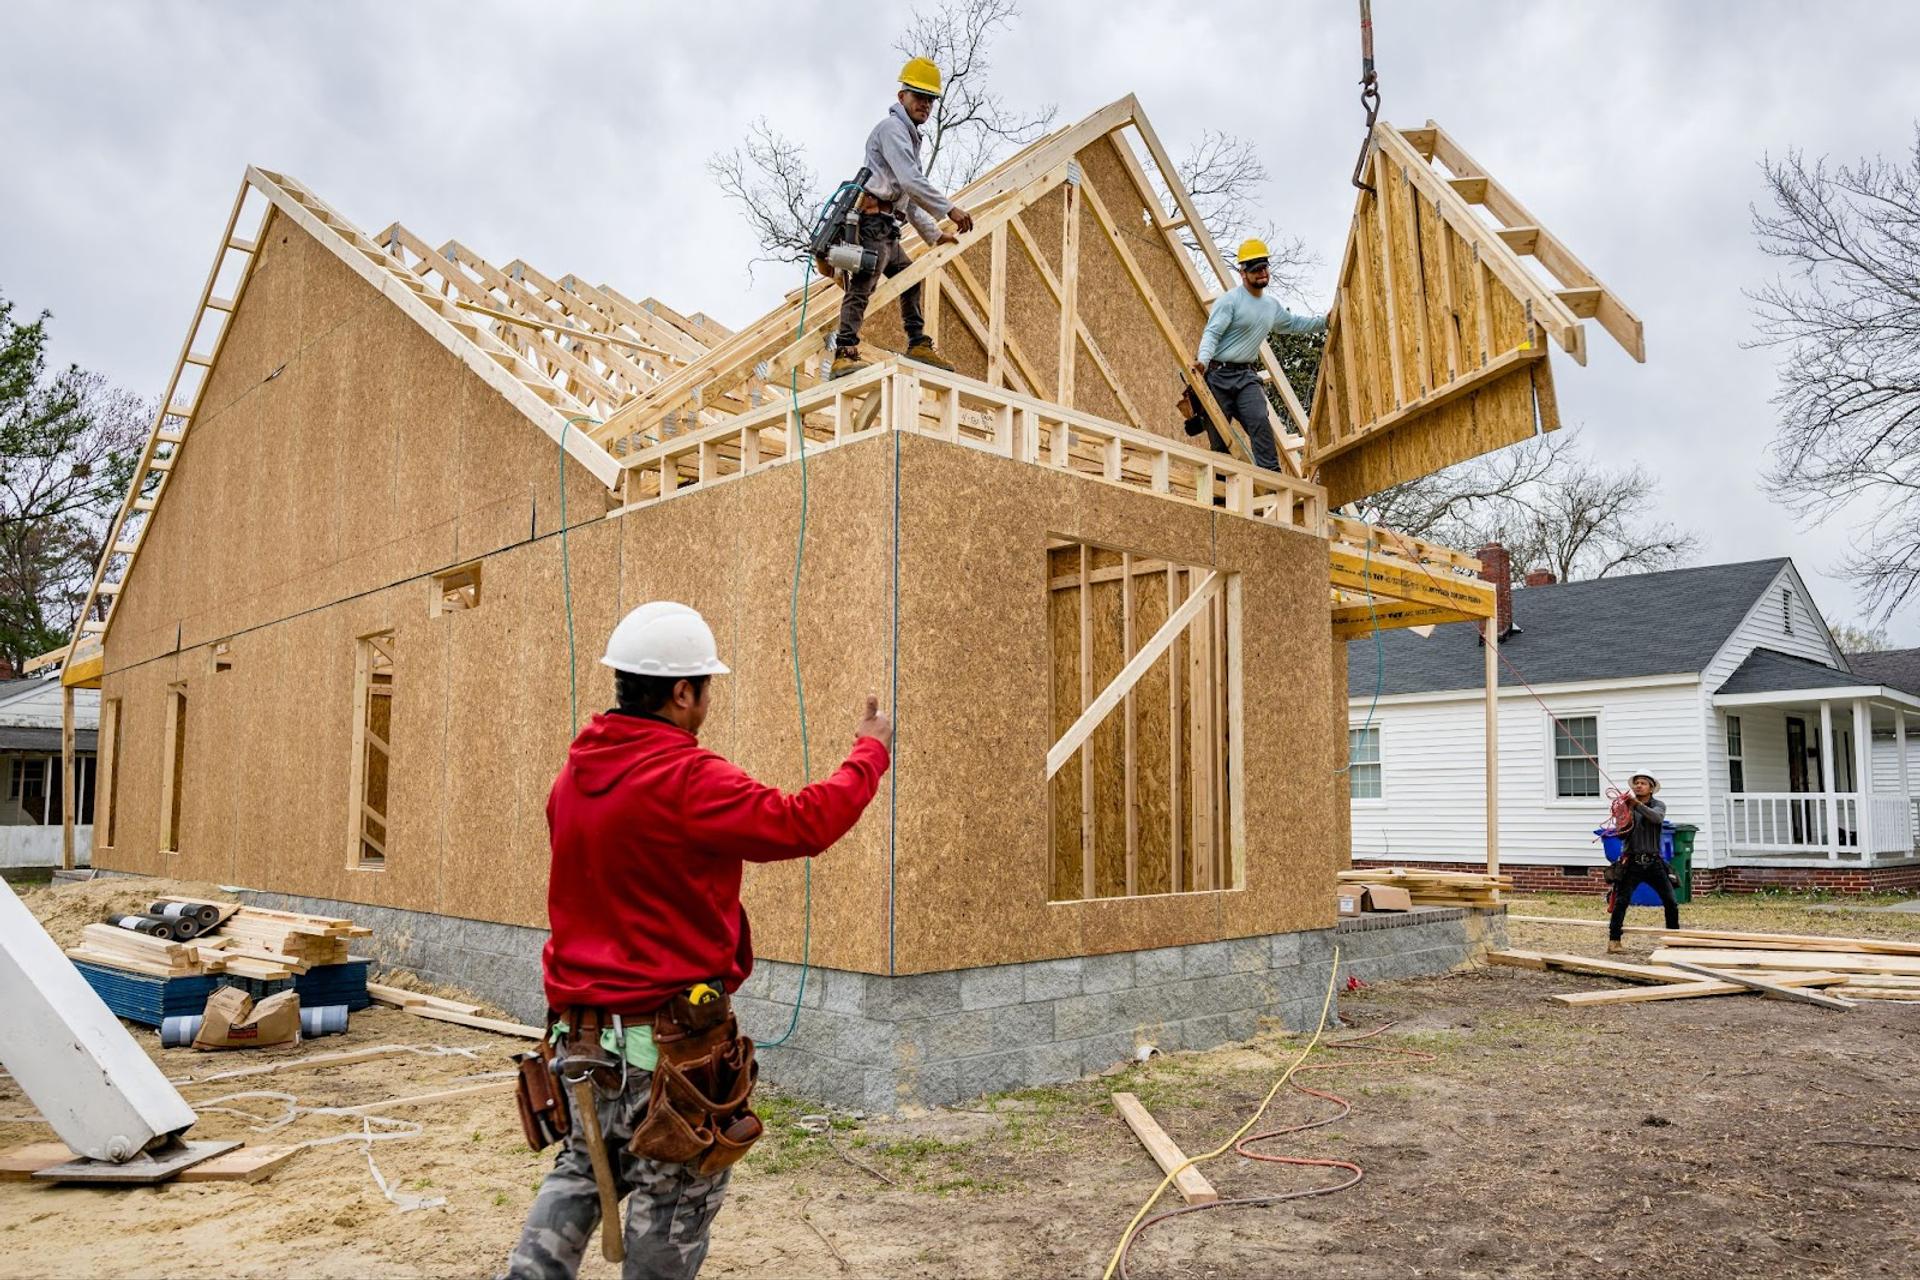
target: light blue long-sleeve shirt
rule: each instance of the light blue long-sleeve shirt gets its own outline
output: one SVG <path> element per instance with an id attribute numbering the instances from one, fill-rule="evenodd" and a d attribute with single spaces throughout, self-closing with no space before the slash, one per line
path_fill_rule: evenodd
<path id="1" fill-rule="evenodd" d="M 1282 333 L 1305 334 L 1322 332 L 1326 327 L 1325 317 L 1295 315 L 1268 292 L 1255 296 L 1242 285 L 1228 291 L 1213 302 L 1196 357 L 1203 364 L 1215 360 L 1236 363 L 1250 363 L 1258 360 L 1261 345 L 1269 335 Z"/>

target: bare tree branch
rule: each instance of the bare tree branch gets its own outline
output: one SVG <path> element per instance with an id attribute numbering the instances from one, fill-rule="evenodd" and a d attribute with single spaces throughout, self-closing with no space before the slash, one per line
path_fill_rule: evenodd
<path id="1" fill-rule="evenodd" d="M 1652 517 L 1657 509 L 1657 480 L 1640 467 L 1615 472 L 1584 460 L 1570 430 L 1544 436 L 1380 492 L 1362 503 L 1362 517 L 1405 533 L 1468 548 L 1498 541 L 1507 548 L 1517 567 L 1550 569 L 1564 582 L 1677 567 L 1696 555 L 1700 543 L 1696 534 Z"/>
<path id="2" fill-rule="evenodd" d="M 1756 306 L 1756 344 L 1781 350 L 1775 405 L 1779 415 L 1765 477 L 1774 497 L 1808 524 L 1843 514 L 1855 517 L 1852 549 L 1838 568 L 1865 590 L 1872 618 L 1885 622 L 1920 590 L 1920 125 L 1910 151 L 1896 163 L 1877 156 L 1834 168 L 1825 158 L 1809 163 L 1798 150 L 1761 163 L 1772 208 L 1752 211 L 1759 248 L 1782 264 L 1782 275 L 1749 295 Z"/>
<path id="3" fill-rule="evenodd" d="M 922 166 L 930 179 L 952 191 L 964 186 L 1012 151 L 1045 135 L 1057 112 L 1051 104 L 1030 112 L 1017 111 L 987 85 L 992 65 L 988 52 L 995 37 L 1012 28 L 1020 12 L 1013 0 L 948 0 L 932 10 L 914 9 L 896 47 L 903 55 L 930 57 L 942 70 L 944 92 L 922 132 L 927 144 Z M 823 198 L 820 180 L 801 143 L 780 133 L 763 118 L 755 122 L 740 145 L 709 157 L 707 170 L 725 196 L 738 206 L 761 249 L 750 265 L 804 262 L 807 242 Z M 851 150 L 858 144 L 848 138 L 842 145 Z"/>

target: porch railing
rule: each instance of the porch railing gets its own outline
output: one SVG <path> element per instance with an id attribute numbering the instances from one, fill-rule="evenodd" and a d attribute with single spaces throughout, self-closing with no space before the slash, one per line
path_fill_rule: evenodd
<path id="1" fill-rule="evenodd" d="M 1729 847 L 1732 852 L 1794 854 L 1809 857 L 1824 856 L 1832 860 L 1912 853 L 1915 848 L 1915 808 L 1903 797 L 1862 797 L 1855 793 L 1742 793 L 1725 797 Z"/>

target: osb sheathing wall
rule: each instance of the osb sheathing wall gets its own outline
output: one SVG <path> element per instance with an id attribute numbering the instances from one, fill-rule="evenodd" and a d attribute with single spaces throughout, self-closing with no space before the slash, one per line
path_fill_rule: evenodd
<path id="1" fill-rule="evenodd" d="M 905 972 L 1137 948 L 1327 925 L 1334 854 L 1344 855 L 1345 794 L 1333 777 L 1345 739 L 1325 693 L 1336 681 L 1325 603 L 1326 545 L 1319 540 L 912 436 L 831 449 L 808 462 L 811 511 L 800 623 L 814 777 L 839 763 L 862 695 L 893 691 L 895 466 L 899 467 L 899 820 L 887 788 L 848 838 L 814 865 L 813 959 L 831 968 Z M 545 925 L 545 797 L 571 734 L 555 450 L 536 429 L 297 230 L 276 221 L 197 426 L 108 637 L 104 697 L 123 699 L 115 846 L 96 851 L 98 865 L 536 926 Z M 1055 534 L 1245 574 L 1247 873 L 1241 891 L 1050 905 L 1047 901 L 1046 539 Z M 622 611 L 648 598 L 680 598 L 707 614 L 737 675 L 719 680 L 704 742 L 774 785 L 802 780 L 786 612 L 800 495 L 800 468 L 786 466 L 601 522 L 605 491 L 584 475 L 570 476 L 568 552 L 582 719 L 610 700 L 598 648 Z M 389 859 L 378 872 L 347 867 L 355 641 L 377 630 L 395 633 L 396 669 Z M 750 867 L 745 891 L 760 954 L 797 960 L 801 933 L 801 866 Z M 160 851 L 166 689 L 177 682 L 189 692 L 181 852 Z M 430 618 L 431 571 L 480 559 L 481 607 Z"/>
<path id="2" fill-rule="evenodd" d="M 1333 869 L 1344 857 L 1345 787 L 1336 775 L 1346 739 L 1330 698 L 1335 673 L 1326 603 L 1326 544 L 1308 535 L 1094 483 L 911 435 L 901 440 L 901 677 L 894 969 L 912 972 L 1135 949 L 1327 926 L 1334 920 Z M 1244 890 L 1052 903 L 1044 758 L 1054 738 L 1049 717 L 1047 537 L 1061 536 L 1243 575 L 1247 842 Z"/>
<path id="3" fill-rule="evenodd" d="M 558 527 L 560 471 L 556 447 L 498 394 L 325 248 L 276 212 L 263 230 L 261 255 L 201 401 L 202 408 L 115 613 L 105 660 L 109 671 L 226 636 L 485 554 Z M 567 497 L 573 521 L 608 510 L 607 489 L 569 461 Z"/>

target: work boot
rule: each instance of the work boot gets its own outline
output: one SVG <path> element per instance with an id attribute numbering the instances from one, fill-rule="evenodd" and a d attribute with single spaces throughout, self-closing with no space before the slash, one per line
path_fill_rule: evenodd
<path id="1" fill-rule="evenodd" d="M 912 341 L 904 354 L 909 359 L 944 371 L 955 372 L 957 367 L 939 353 L 932 340 L 923 336 Z"/>
<path id="2" fill-rule="evenodd" d="M 870 363 L 861 358 L 857 347 L 837 350 L 827 380 L 834 380 L 870 367 Z"/>
<path id="3" fill-rule="evenodd" d="M 1627 949 L 1622 941 L 1609 939 L 1607 946 L 1607 954 L 1618 954 L 1625 953 Z"/>

